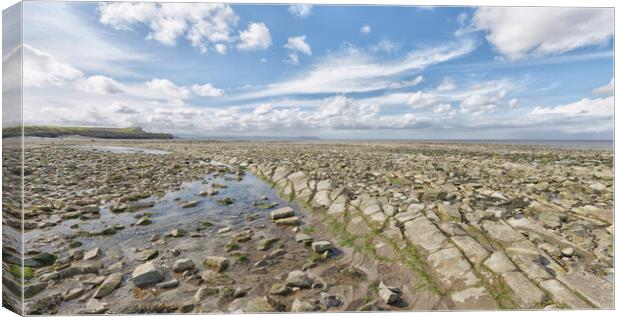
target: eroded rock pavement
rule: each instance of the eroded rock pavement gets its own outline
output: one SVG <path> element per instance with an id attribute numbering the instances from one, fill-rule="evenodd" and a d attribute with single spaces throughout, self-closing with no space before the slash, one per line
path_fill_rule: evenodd
<path id="1" fill-rule="evenodd" d="M 602 150 L 565 150 L 526 146 L 412 143 L 333 143 L 154 141 L 150 142 L 59 141 L 29 140 L 25 152 L 25 270 L 19 269 L 19 202 L 14 192 L 3 195 L 4 231 L 3 263 L 5 304 L 18 306 L 14 294 L 25 277 L 25 313 L 62 314 L 175 312 L 360 311 L 397 310 L 613 308 L 613 152 Z M 3 162 L 4 184 L 14 183 L 21 172 L 7 154 Z M 150 149 L 143 152 L 123 147 Z"/>

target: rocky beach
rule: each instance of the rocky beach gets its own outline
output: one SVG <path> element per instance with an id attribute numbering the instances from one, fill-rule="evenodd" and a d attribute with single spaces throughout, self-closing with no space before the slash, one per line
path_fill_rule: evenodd
<path id="1" fill-rule="evenodd" d="M 343 142 L 311 141 L 285 142 L 237 141 L 42 139 L 26 138 L 24 152 L 24 269 L 20 268 L 21 231 L 18 185 L 21 172 L 15 152 L 4 147 L 3 181 L 6 186 L 3 198 L 3 303 L 20 311 L 18 297 L 23 282 L 26 314 L 200 313 L 500 309 L 613 309 L 614 277 L 613 151 L 602 149 L 565 149 L 528 145 L 391 142 Z"/>

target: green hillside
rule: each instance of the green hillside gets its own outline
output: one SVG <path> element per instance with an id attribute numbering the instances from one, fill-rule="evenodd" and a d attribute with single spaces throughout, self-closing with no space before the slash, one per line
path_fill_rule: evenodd
<path id="1" fill-rule="evenodd" d="M 172 139 L 174 135 L 166 133 L 155 133 L 145 132 L 141 127 L 121 128 L 78 127 L 55 126 L 24 126 L 24 136 L 30 136 L 56 138 L 64 136 L 75 135 L 94 138 L 113 139 Z M 2 138 L 19 136 L 21 132 L 20 126 L 2 129 Z"/>

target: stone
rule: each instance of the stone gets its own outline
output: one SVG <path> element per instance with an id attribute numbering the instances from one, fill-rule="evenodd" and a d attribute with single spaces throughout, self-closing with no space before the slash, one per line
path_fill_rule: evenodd
<path id="1" fill-rule="evenodd" d="M 309 300 L 302 300 L 298 298 L 296 298 L 292 304 L 291 308 L 291 312 L 310 312 L 317 311 L 320 309 L 319 304 L 318 306 L 316 302 Z"/>
<path id="2" fill-rule="evenodd" d="M 99 300 L 95 299 L 90 299 L 87 303 L 86 307 L 82 310 L 81 310 L 77 313 L 84 314 L 102 314 L 106 312 L 109 308 L 108 304 Z"/>
<path id="3" fill-rule="evenodd" d="M 70 301 L 79 297 L 83 295 L 86 291 L 86 289 L 82 287 L 78 287 L 80 288 L 74 288 L 70 290 L 63 296 L 63 300 L 66 301 Z"/>
<path id="4" fill-rule="evenodd" d="M 281 283 L 275 283 L 277 284 L 273 284 L 270 290 L 270 294 L 272 295 L 276 295 L 283 296 L 290 294 L 291 290 L 291 288 Z"/>
<path id="5" fill-rule="evenodd" d="M 591 273 L 583 271 L 574 270 L 566 274 L 557 275 L 557 279 L 566 285 L 570 289 L 584 298 L 599 308 L 606 309 L 614 309 L 614 285 L 610 282 Z"/>
<path id="6" fill-rule="evenodd" d="M 172 279 L 172 280 L 161 282 L 155 285 L 155 287 L 162 289 L 167 289 L 176 288 L 179 284 L 179 280 L 177 279 Z"/>
<path id="7" fill-rule="evenodd" d="M 571 247 L 567 247 L 562 249 L 561 250 L 562 255 L 567 256 L 572 256 L 574 253 L 574 249 Z"/>
<path id="8" fill-rule="evenodd" d="M 287 286 L 292 287 L 306 288 L 310 288 L 312 284 L 311 280 L 304 272 L 299 270 L 289 272 L 285 282 Z"/>
<path id="9" fill-rule="evenodd" d="M 292 217 L 294 216 L 294 212 L 293 208 L 289 207 L 284 207 L 271 211 L 270 215 L 272 220 L 276 220 L 286 218 Z"/>
<path id="10" fill-rule="evenodd" d="M 206 269 L 214 271 L 219 273 L 224 271 L 228 268 L 230 263 L 228 259 L 224 257 L 216 256 L 208 256 L 203 262 L 203 267 Z"/>
<path id="11" fill-rule="evenodd" d="M 137 226 L 141 226 L 150 225 L 152 222 L 149 217 L 145 216 L 144 216 L 140 218 L 136 223 Z"/>
<path id="12" fill-rule="evenodd" d="M 196 207 L 199 203 L 199 201 L 195 200 L 194 200 L 182 204 L 181 207 L 184 208 L 191 208 Z"/>
<path id="13" fill-rule="evenodd" d="M 557 280 L 553 279 L 549 279 L 539 283 L 540 287 L 546 291 L 550 295 L 552 300 L 557 303 L 564 306 L 575 309 L 586 309 L 592 307 L 589 305 Z"/>
<path id="14" fill-rule="evenodd" d="M 170 230 L 172 231 L 168 234 L 172 237 L 182 237 L 187 235 L 188 234 L 187 230 L 182 229 L 178 228 L 174 228 L 176 229 Z"/>
<path id="15" fill-rule="evenodd" d="M 458 248 L 462 251 L 469 261 L 476 265 L 478 265 L 489 256 L 489 252 L 485 249 L 475 240 L 471 237 L 467 235 L 461 236 L 453 236 L 451 239 Z"/>
<path id="16" fill-rule="evenodd" d="M 24 298 L 30 298 L 45 290 L 48 286 L 48 282 L 38 282 L 30 284 L 29 284 L 23 287 L 23 294 Z"/>
<path id="17" fill-rule="evenodd" d="M 562 223 L 560 217 L 560 215 L 554 212 L 545 211 L 540 214 L 539 213 L 538 220 L 544 227 L 552 229 L 556 229 L 560 227 L 561 227 Z"/>
<path id="18" fill-rule="evenodd" d="M 318 242 L 313 242 L 311 246 L 312 246 L 313 251 L 317 253 L 323 253 L 323 252 L 331 250 L 333 247 L 332 243 L 328 241 L 316 241 Z"/>
<path id="19" fill-rule="evenodd" d="M 259 250 L 264 251 L 268 250 L 272 247 L 275 242 L 279 241 L 279 238 L 273 237 L 267 237 L 258 241 L 257 246 Z"/>
<path id="20" fill-rule="evenodd" d="M 400 290 L 396 289 L 395 288 L 386 286 L 383 282 L 380 282 L 379 287 L 379 295 L 381 298 L 386 304 L 391 305 L 397 303 L 400 299 Z"/>
<path id="21" fill-rule="evenodd" d="M 504 282 L 514 295 L 514 299 L 515 299 L 520 308 L 533 308 L 543 302 L 545 297 L 544 293 L 540 290 L 520 272 L 506 272 L 501 275 Z"/>
<path id="22" fill-rule="evenodd" d="M 300 224 L 300 220 L 298 217 L 294 216 L 295 217 L 281 218 L 279 219 L 274 222 L 278 225 L 291 226 L 295 226 Z"/>
<path id="23" fill-rule="evenodd" d="M 212 287 L 200 287 L 196 292 L 194 296 L 194 301 L 198 302 L 202 301 L 207 298 L 215 295 L 219 293 L 219 289 Z"/>
<path id="24" fill-rule="evenodd" d="M 138 252 L 137 258 L 142 261 L 148 261 L 157 258 L 159 255 L 159 251 L 155 249 L 151 248 L 146 248 L 148 249 L 142 250 L 139 254 Z"/>
<path id="25" fill-rule="evenodd" d="M 405 223 L 405 235 L 415 247 L 420 248 L 428 253 L 430 253 L 439 249 L 447 243 L 447 239 L 436 226 L 425 217 L 420 217 Z"/>
<path id="26" fill-rule="evenodd" d="M 438 278 L 438 282 L 446 289 L 452 289 L 460 285 L 471 286 L 479 282 L 478 279 L 471 270 L 471 266 L 456 247 L 452 247 L 450 248 L 442 249 L 434 253 L 427 257 L 430 264 L 433 268 Z"/>
<path id="27" fill-rule="evenodd" d="M 512 244 L 510 243 L 521 241 L 526 238 L 511 227 L 502 221 L 495 222 L 489 221 L 483 221 L 482 228 L 487 232 L 490 237 L 506 246 Z"/>
<path id="28" fill-rule="evenodd" d="M 310 241 L 314 240 L 313 239 L 312 237 L 306 234 L 300 232 L 296 234 L 295 237 L 296 242 L 300 243 L 304 243 Z"/>
<path id="29" fill-rule="evenodd" d="M 132 276 L 132 280 L 134 284 L 138 287 L 143 287 L 156 284 L 164 279 L 164 274 L 162 270 L 156 264 L 152 262 L 147 262 L 139 266 L 133 271 Z"/>
<path id="30" fill-rule="evenodd" d="M 115 290 L 121 285 L 122 280 L 123 276 L 122 273 L 112 273 L 106 277 L 106 278 L 97 289 L 93 296 L 95 298 L 100 299 L 111 294 Z"/>
<path id="31" fill-rule="evenodd" d="M 517 270 L 517 268 L 504 253 L 500 251 L 495 251 L 497 252 L 492 253 L 490 257 L 483 264 L 488 268 L 494 273 L 499 275 L 503 273 L 515 271 Z"/>
<path id="32" fill-rule="evenodd" d="M 192 260 L 187 258 L 182 258 L 184 259 L 179 259 L 174 262 L 173 267 L 173 272 L 180 273 L 184 272 L 185 271 L 194 269 L 195 265 L 193 261 Z"/>
<path id="33" fill-rule="evenodd" d="M 275 307 L 271 303 L 267 297 L 257 297 L 249 300 L 246 304 L 244 308 L 244 312 L 273 312 L 275 311 Z"/>
<path id="34" fill-rule="evenodd" d="M 321 291 L 320 296 L 320 300 L 326 310 L 332 307 L 337 307 L 341 305 L 342 301 L 339 296 L 330 294 Z"/>
<path id="35" fill-rule="evenodd" d="M 96 259 L 100 257 L 102 252 L 101 251 L 98 247 L 85 252 L 83 259 L 86 260 L 92 260 Z"/>

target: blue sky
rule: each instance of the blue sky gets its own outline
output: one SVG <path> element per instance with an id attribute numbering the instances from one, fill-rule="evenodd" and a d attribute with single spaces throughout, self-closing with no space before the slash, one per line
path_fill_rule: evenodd
<path id="1" fill-rule="evenodd" d="M 148 130 L 170 132 L 184 136 L 246 135 L 257 136 L 313 136 L 327 138 L 462 139 L 611 139 L 613 134 L 613 9 L 480 7 L 454 7 L 261 5 L 25 2 L 24 7 L 24 113 L 26 123 L 107 126 L 141 126 Z"/>

